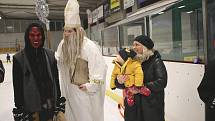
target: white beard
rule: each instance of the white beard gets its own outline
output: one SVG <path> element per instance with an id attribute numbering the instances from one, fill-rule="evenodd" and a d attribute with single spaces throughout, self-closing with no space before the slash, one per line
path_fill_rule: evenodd
<path id="1" fill-rule="evenodd" d="M 62 49 L 63 61 L 66 67 L 67 66 L 69 68 L 70 78 L 72 77 L 75 67 L 75 64 L 77 59 L 80 55 L 80 48 L 79 44 L 80 45 L 78 40 L 77 39 L 76 33 L 75 35 L 72 35 L 68 37 L 64 37 L 64 43 L 62 45 Z"/>
<path id="2" fill-rule="evenodd" d="M 78 44 L 77 44 L 78 42 L 76 38 L 78 38 L 74 35 L 73 35 L 69 37 L 64 37 L 64 41 L 62 45 L 62 52 L 64 60 L 65 63 L 69 65 L 71 63 L 75 63 L 76 60 L 78 55 Z"/>

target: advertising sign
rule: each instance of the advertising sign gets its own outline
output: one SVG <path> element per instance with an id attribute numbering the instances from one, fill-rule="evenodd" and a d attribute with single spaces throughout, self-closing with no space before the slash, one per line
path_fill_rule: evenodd
<path id="1" fill-rule="evenodd" d="M 103 9 L 104 7 L 104 16 L 105 18 L 109 16 L 110 12 L 110 7 L 108 2 L 105 3 Z"/>
<path id="2" fill-rule="evenodd" d="M 111 13 L 112 13 L 116 12 L 120 10 L 120 0 L 110 0 L 110 5 Z"/>
<path id="3" fill-rule="evenodd" d="M 98 9 L 95 9 L 92 13 L 93 24 L 94 23 L 98 20 Z"/>
<path id="4" fill-rule="evenodd" d="M 124 0 L 124 9 L 126 9 L 134 5 L 134 0 Z"/>
<path id="5" fill-rule="evenodd" d="M 102 5 L 97 9 L 98 11 L 98 18 L 102 18 L 103 16 L 103 5 Z"/>
<path id="6" fill-rule="evenodd" d="M 148 0 L 138 0 L 138 4 L 140 4 Z"/>

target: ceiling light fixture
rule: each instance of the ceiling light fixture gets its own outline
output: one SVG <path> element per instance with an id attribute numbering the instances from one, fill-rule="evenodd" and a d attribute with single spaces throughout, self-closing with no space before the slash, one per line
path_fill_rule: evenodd
<path id="1" fill-rule="evenodd" d="M 178 7 L 180 10 L 180 8 L 184 8 L 186 6 L 183 5 Z"/>
<path id="2" fill-rule="evenodd" d="M 165 12 L 160 12 L 157 14 L 163 14 Z"/>
<path id="3" fill-rule="evenodd" d="M 46 24 L 47 30 L 49 30 L 49 22 L 51 22 L 47 19 L 49 14 L 49 8 L 47 2 L 46 4 L 46 0 L 35 0 L 35 2 L 36 8 L 35 6 L 36 15 L 38 16 L 39 20 L 45 24 Z"/>
<path id="4" fill-rule="evenodd" d="M 189 13 L 193 13 L 193 11 L 189 11 L 185 13 L 191 14 Z"/>

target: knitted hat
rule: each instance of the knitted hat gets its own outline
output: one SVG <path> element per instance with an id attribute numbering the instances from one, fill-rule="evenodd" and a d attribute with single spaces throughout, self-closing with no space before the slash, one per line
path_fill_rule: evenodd
<path id="1" fill-rule="evenodd" d="M 134 58 L 136 56 L 136 52 L 135 52 L 132 50 L 125 48 L 123 50 L 122 48 L 119 52 L 119 54 L 124 61 L 125 61 L 129 58 L 128 57 Z"/>
<path id="2" fill-rule="evenodd" d="M 80 27 L 81 25 L 79 13 L 79 4 L 77 0 L 68 0 L 68 1 L 67 3 L 64 11 L 65 23 L 64 29 L 69 28 L 73 28 Z"/>
<path id="3" fill-rule="evenodd" d="M 154 46 L 154 44 L 152 40 L 150 39 L 152 38 L 148 38 L 150 37 L 143 35 L 139 35 L 141 36 L 138 36 L 133 40 L 136 41 L 140 43 L 149 49 L 152 49 Z"/>

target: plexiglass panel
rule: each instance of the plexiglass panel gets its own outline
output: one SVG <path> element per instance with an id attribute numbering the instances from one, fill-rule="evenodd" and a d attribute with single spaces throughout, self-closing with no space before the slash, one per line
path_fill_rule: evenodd
<path id="1" fill-rule="evenodd" d="M 116 55 L 117 51 L 118 53 L 119 47 L 119 43 L 118 45 L 119 41 L 119 36 L 118 27 L 113 27 L 111 28 L 105 29 L 103 32 L 103 45 L 102 49 L 103 55 L 106 55 L 111 56 Z"/>
<path id="2" fill-rule="evenodd" d="M 204 61 L 203 40 L 203 20 L 202 13 L 201 0 L 195 0 L 187 1 L 189 0 L 185 0 L 181 2 L 174 5 L 167 10 L 161 12 L 151 16 L 151 37 L 153 40 L 155 44 L 155 49 L 157 49 L 161 54 L 163 59 L 167 60 L 182 61 L 199 63 L 203 63 Z"/>
<path id="3" fill-rule="evenodd" d="M 145 33 L 145 22 L 143 17 L 142 19 L 134 21 L 134 22 L 121 25 L 120 28 L 120 47 L 124 48 L 127 47 L 132 47 L 133 42 L 134 38 Z"/>
<path id="4" fill-rule="evenodd" d="M 215 10 L 214 12 L 215 8 L 215 1 L 213 0 L 208 0 L 208 12 L 207 10 L 208 14 L 207 12 L 208 16 L 208 61 L 210 62 L 215 61 Z"/>

